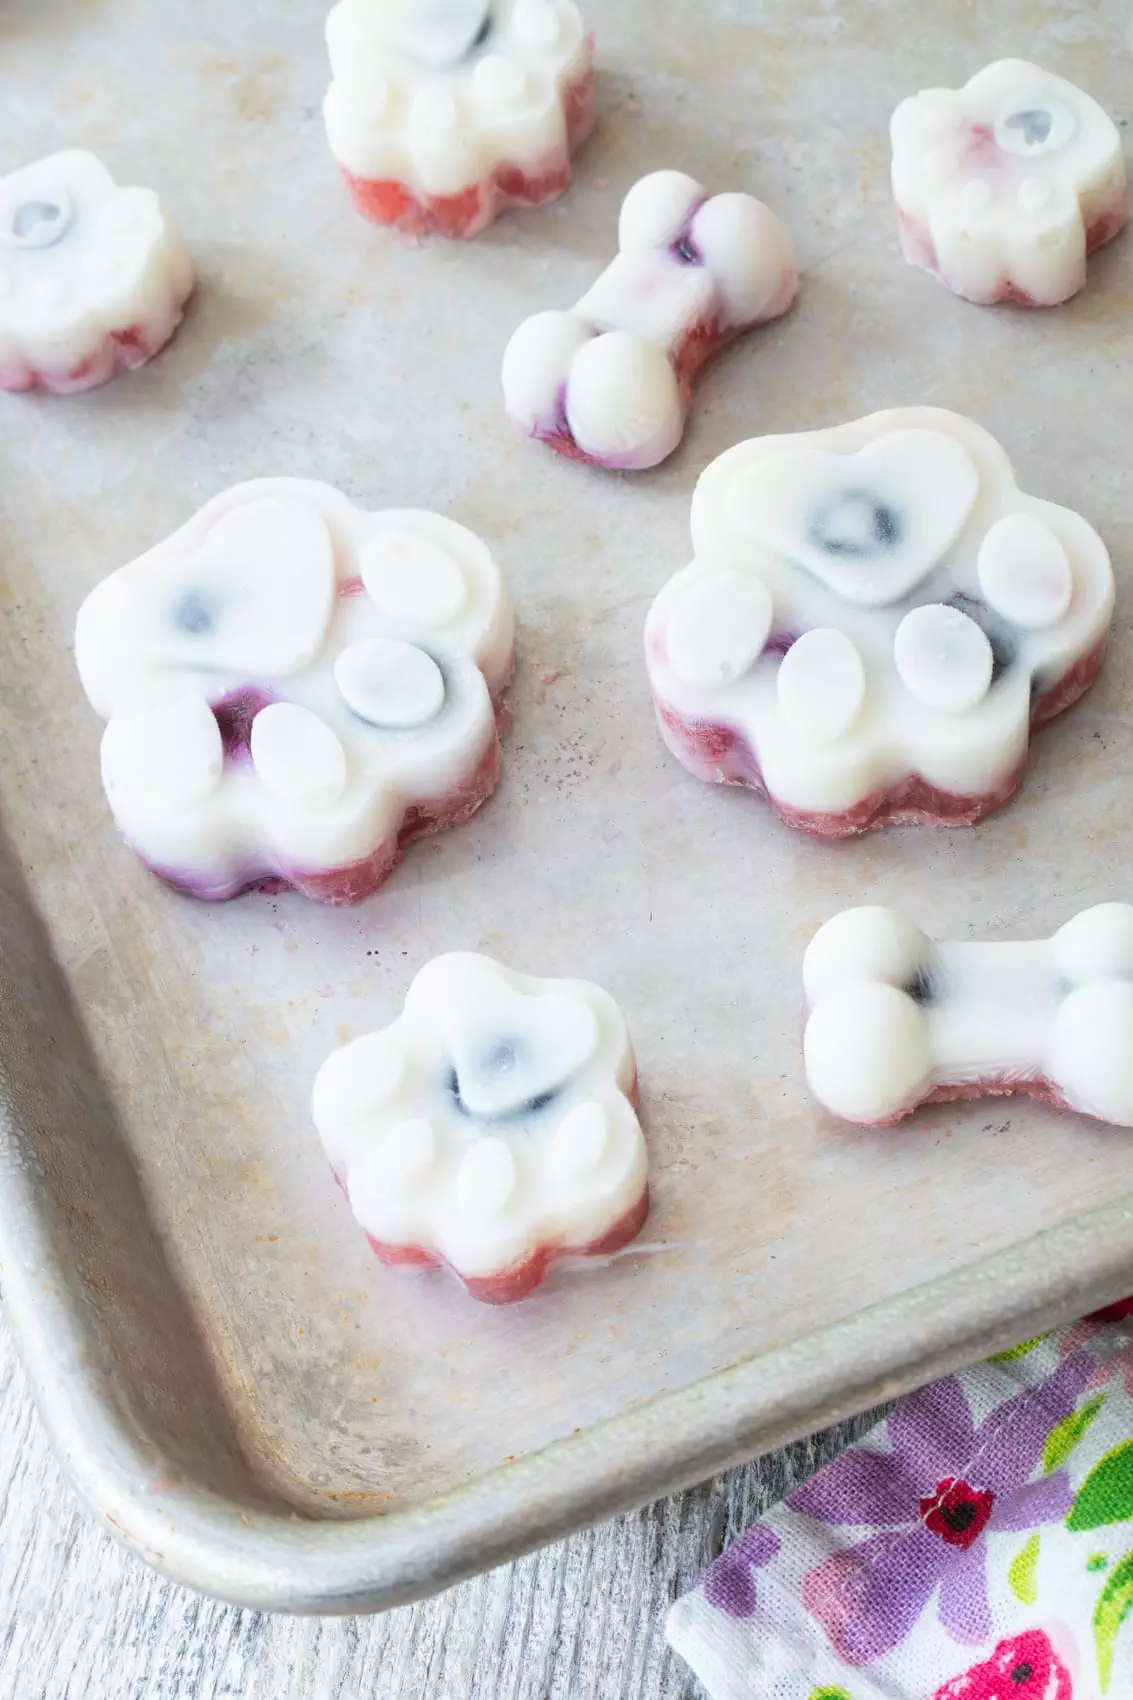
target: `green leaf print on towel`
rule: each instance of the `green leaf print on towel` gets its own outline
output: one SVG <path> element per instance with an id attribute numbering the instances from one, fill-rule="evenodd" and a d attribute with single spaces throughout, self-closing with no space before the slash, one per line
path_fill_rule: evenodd
<path id="1" fill-rule="evenodd" d="M 994 1364 L 1003 1363 L 1017 1360 L 1027 1355 L 1043 1342 L 1051 1337 L 1052 1331 L 1048 1331 L 1020 1343 L 987 1359 L 987 1363 Z"/>
<path id="2" fill-rule="evenodd" d="M 1112 1671 L 1115 1639 L 1120 1628 L 1133 1606 L 1133 1552 L 1126 1555 L 1114 1569 L 1100 1595 L 1093 1617 L 1094 1639 L 1100 1683 L 1103 1693 L 1108 1692 Z"/>
<path id="3" fill-rule="evenodd" d="M 1023 1604 L 1032 1605 L 1037 1602 L 1038 1592 L 1036 1573 L 1040 1547 L 1040 1538 L 1038 1534 L 1033 1534 L 1010 1565 L 1007 1578 L 1012 1591 Z"/>
<path id="4" fill-rule="evenodd" d="M 1104 1403 L 1104 1395 L 1099 1395 L 1056 1425 L 1051 1431 L 1044 1446 L 1043 1457 L 1044 1474 L 1051 1474 L 1063 1463 L 1085 1435 Z"/>
<path id="5" fill-rule="evenodd" d="M 1103 1456 L 1089 1473 L 1079 1490 L 1066 1520 L 1066 1527 L 1073 1532 L 1087 1531 L 1133 1518 L 1133 1439 L 1122 1443 Z"/>

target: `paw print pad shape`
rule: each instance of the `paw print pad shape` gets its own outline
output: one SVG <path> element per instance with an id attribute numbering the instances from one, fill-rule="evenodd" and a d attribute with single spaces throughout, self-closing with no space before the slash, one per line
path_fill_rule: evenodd
<path id="1" fill-rule="evenodd" d="M 153 190 L 119 186 L 95 154 L 69 149 L 0 178 L 0 389 L 73 393 L 101 385 L 123 370 L 139 367 L 159 351 L 174 333 L 195 280 L 187 249 Z"/>
<path id="2" fill-rule="evenodd" d="M 618 256 L 571 310 L 542 312 L 526 320 L 513 335 L 503 358 L 503 387 L 506 411 L 518 428 L 569 457 L 621 470 L 638 470 L 657 465 L 681 440 L 697 373 L 715 351 L 743 331 L 785 313 L 795 295 L 798 277 L 790 237 L 780 220 L 761 202 L 743 193 L 710 194 L 696 181 L 676 171 L 659 171 L 640 180 L 627 194 L 620 215 Z"/>
<path id="3" fill-rule="evenodd" d="M 909 918 L 889 908 L 865 907 L 846 910 L 822 926 L 806 950 L 803 973 L 808 1015 L 804 1038 L 805 1073 L 812 1092 L 825 1107 L 842 1119 L 867 1125 L 891 1124 L 924 1103 L 1018 1092 L 1120 1126 L 1133 1126 L 1133 905 L 1107 902 L 1080 913 L 1049 939 L 1034 942 L 935 943 Z"/>
<path id="4" fill-rule="evenodd" d="M 495 710 L 513 665 L 513 619 L 501 575 L 485 544 L 464 528 L 427 511 L 365 513 L 329 486 L 294 478 L 240 484 L 212 501 L 178 532 L 99 584 L 79 610 L 75 655 L 87 697 L 106 720 L 101 757 L 103 785 L 119 828 L 144 861 L 171 884 L 199 898 L 227 898 L 254 886 L 289 886 L 330 902 L 354 902 L 377 889 L 413 838 L 465 821 L 495 789 L 500 758 Z"/>
<path id="5" fill-rule="evenodd" d="M 973 422 L 940 409 L 901 409 L 814 433 L 756 439 L 738 445 L 705 469 L 691 508 L 695 561 L 666 584 L 647 617 L 646 661 L 662 736 L 683 764 L 701 779 L 761 789 L 786 823 L 822 836 L 844 836 L 889 823 L 975 821 L 1008 799 L 1022 780 L 1031 729 L 1066 708 L 1089 686 L 1101 665 L 1112 611 L 1114 577 L 1104 543 L 1078 514 L 1020 492 L 1001 446 Z"/>
<path id="6" fill-rule="evenodd" d="M 330 1055 L 314 1083 L 313 1113 L 324 1147 L 356 1217 L 383 1263 L 449 1267 L 476 1299 L 499 1304 L 526 1297 L 560 1259 L 611 1254 L 637 1236 L 648 1212 L 646 1147 L 635 1110 L 637 1073 L 624 1019 L 612 997 L 587 981 L 539 979 L 509 970 L 484 955 L 456 953 L 434 959 L 413 980 L 401 1016 L 389 1027 L 358 1039 Z"/>
<path id="7" fill-rule="evenodd" d="M 1129 203 L 1121 136 L 1114 122 L 1093 99 L 1071 83 L 1021 60 L 1004 60 L 986 67 L 959 90 L 930 89 L 902 101 L 891 120 L 892 180 L 905 258 L 936 275 L 956 294 L 983 305 L 1008 301 L 1027 306 L 1057 305 L 1072 297 L 1086 282 L 1087 256 L 1115 236 L 1128 219 Z"/>
<path id="8" fill-rule="evenodd" d="M 324 108 L 328 138 L 359 212 L 371 219 L 415 235 L 429 230 L 453 237 L 473 237 L 508 207 L 535 207 L 562 193 L 571 180 L 571 154 L 589 135 L 595 116 L 591 43 L 573 0 L 340 0 L 328 17 L 327 34 L 333 77 Z"/>

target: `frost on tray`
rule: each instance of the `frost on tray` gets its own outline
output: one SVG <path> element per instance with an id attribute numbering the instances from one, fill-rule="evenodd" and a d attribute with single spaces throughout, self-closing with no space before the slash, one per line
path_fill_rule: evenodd
<path id="1" fill-rule="evenodd" d="M 495 788 L 500 760 L 495 708 L 509 679 L 513 655 L 513 617 L 497 565 L 481 540 L 449 520 L 422 510 L 363 513 L 328 485 L 281 478 L 237 486 L 212 501 L 174 535 L 102 582 L 83 603 L 76 628 L 76 659 L 87 696 L 108 722 L 101 745 L 103 782 L 118 825 L 140 856 L 171 884 L 202 898 L 227 898 L 256 885 L 287 885 L 329 902 L 349 902 L 368 896 L 387 877 L 408 841 L 467 819 Z"/>
<path id="2" fill-rule="evenodd" d="M 1107 550 L 1078 514 L 1020 492 L 1002 447 L 976 424 L 943 410 L 903 408 L 828 430 L 742 442 L 708 467 L 697 485 L 691 514 L 695 561 L 665 585 L 647 617 L 646 659 L 662 735 L 683 764 L 701 779 L 762 789 L 787 823 L 823 836 L 845 836 L 877 825 L 923 821 L 973 822 L 1005 801 L 1022 781 L 1031 728 L 1067 708 L 1092 682 L 1102 661 L 1112 609 L 1113 577 Z"/>
<path id="3" fill-rule="evenodd" d="M 925 1102 L 1020 1093 L 1121 1126 L 1133 1126 L 1133 905 L 1106 903 L 1081 912 L 1049 939 L 1030 942 L 936 943 L 902 913 L 873 905 L 844 911 L 827 922 L 812 939 L 804 958 L 803 979 L 809 1013 L 804 1038 L 805 1069 L 810 1090 L 832 1113 L 848 1121 L 872 1125 L 894 1122 Z"/>
<path id="4" fill-rule="evenodd" d="M 356 1040 L 332 1054 L 316 1078 L 313 1105 L 316 1126 L 355 1216 L 386 1264 L 451 1267 L 474 1297 L 494 1304 L 522 1298 L 535 1288 L 558 1258 L 609 1254 L 636 1237 L 648 1211 L 646 1149 L 635 1111 L 637 1074 L 623 1016 L 610 995 L 585 981 L 539 979 L 510 971 L 484 955 L 458 953 L 436 958 L 417 975 L 394 1025 Z"/>
<path id="5" fill-rule="evenodd" d="M 1028 306 L 1059 305 L 1085 284 L 1087 256 L 1120 231 L 1130 212 L 1119 129 L 1096 102 L 1073 84 L 1020 60 L 1004 60 L 986 67 L 959 90 L 929 89 L 903 101 L 891 120 L 892 180 L 906 259 L 938 276 L 954 293 L 981 304 L 1011 301 Z"/>
<path id="6" fill-rule="evenodd" d="M 178 325 L 195 280 L 188 251 L 153 190 L 118 186 L 104 165 L 90 152 L 71 150 L 52 155 L 0 179 L 0 389 L 72 393 L 101 385 L 121 371 L 141 366 L 164 346 Z"/>
<path id="7" fill-rule="evenodd" d="M 655 466 L 676 448 L 682 436 L 697 374 L 714 352 L 744 330 L 785 313 L 796 295 L 797 275 L 791 240 L 782 222 L 761 202 L 741 192 L 710 195 L 698 182 L 678 171 L 659 171 L 637 181 L 621 206 L 618 255 L 572 310 L 539 312 L 517 328 L 505 352 L 502 377 L 506 412 L 519 429 L 567 456 L 623 471 Z"/>
<path id="8" fill-rule="evenodd" d="M 359 211 L 372 220 L 415 234 L 429 230 L 455 237 L 473 237 L 507 207 L 535 207 L 563 193 L 571 180 L 571 154 L 589 135 L 595 116 L 591 44 L 576 5 L 567 0 L 341 0 L 328 17 L 327 36 L 333 79 L 323 107 L 329 141 Z"/>

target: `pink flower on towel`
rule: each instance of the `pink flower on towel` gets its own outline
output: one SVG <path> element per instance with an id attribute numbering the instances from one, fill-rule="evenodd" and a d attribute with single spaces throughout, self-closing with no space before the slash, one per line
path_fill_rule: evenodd
<path id="1" fill-rule="evenodd" d="M 934 1700 L 1074 1700 L 1071 1675 L 1058 1656 L 1048 1635 L 1042 1629 L 1032 1629 L 1011 1639 L 1001 1641 L 988 1659 L 947 1683 L 937 1691 Z"/>
<path id="2" fill-rule="evenodd" d="M 1133 1301 L 1126 1300 L 1110 1308 L 1110 1312 L 1100 1312 L 1086 1318 L 1070 1328 L 1059 1340 L 1059 1356 L 1065 1358 L 1097 1336 L 1106 1333 L 1108 1322 L 1125 1322 L 1130 1314 L 1128 1307 Z M 1086 1387 L 1092 1391 L 1105 1387 L 1114 1379 L 1121 1379 L 1127 1396 L 1133 1400 L 1133 1339 L 1095 1364 Z"/>

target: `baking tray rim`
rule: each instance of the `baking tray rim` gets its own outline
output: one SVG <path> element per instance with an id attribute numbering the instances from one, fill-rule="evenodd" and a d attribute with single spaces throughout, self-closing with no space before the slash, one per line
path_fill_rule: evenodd
<path id="1" fill-rule="evenodd" d="M 136 1554 L 172 1580 L 243 1607 L 299 1613 L 364 1613 L 409 1603 L 617 1513 L 627 1512 L 1123 1296 L 1133 1284 L 1133 1193 L 679 1388 L 407 1508 L 346 1521 L 249 1509 L 206 1487 L 168 1478 L 161 1451 L 134 1418 L 91 1314 L 98 1300 L 86 1289 L 65 1220 L 17 1108 L 0 1109 L 0 1271 L 8 1323 L 46 1430 L 72 1481 L 101 1522 Z"/>

